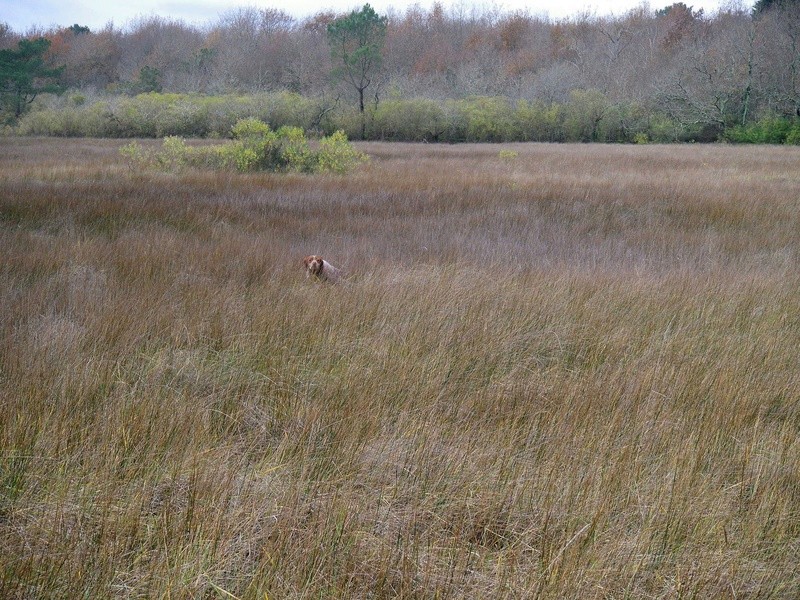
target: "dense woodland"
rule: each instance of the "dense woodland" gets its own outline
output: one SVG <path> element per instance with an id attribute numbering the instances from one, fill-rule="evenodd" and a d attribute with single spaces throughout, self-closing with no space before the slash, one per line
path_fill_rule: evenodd
<path id="1" fill-rule="evenodd" d="M 324 12 L 300 21 L 274 9 L 239 8 L 202 27 L 159 17 L 142 18 L 121 28 L 110 25 L 96 32 L 78 24 L 66 28 L 17 32 L 0 24 L 0 48 L 12 48 L 22 38 L 46 37 L 51 43 L 46 56 L 50 67 L 63 66 L 58 79 L 65 92 L 56 97 L 41 96 L 16 128 L 23 133 L 66 135 L 222 135 L 234 118 L 254 112 L 266 120 L 329 132 L 339 127 L 356 137 L 436 141 L 627 141 L 718 140 L 800 143 L 800 3 L 790 0 L 760 1 L 754 9 L 740 5 L 709 14 L 681 3 L 658 9 L 644 5 L 621 16 L 576 15 L 566 20 L 552 20 L 526 13 L 434 6 L 429 11 L 418 6 L 388 15 L 381 65 L 369 74 L 366 112 L 359 114 L 357 90 L 345 79 L 335 76 L 336 59 L 328 39 L 329 25 L 342 15 Z M 163 125 L 165 112 L 192 112 L 191 124 Z M 72 111 L 67 124 L 63 113 Z"/>

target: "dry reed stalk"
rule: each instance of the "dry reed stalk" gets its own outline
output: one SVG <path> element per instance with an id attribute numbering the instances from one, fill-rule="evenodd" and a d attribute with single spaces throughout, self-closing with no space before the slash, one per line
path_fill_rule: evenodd
<path id="1" fill-rule="evenodd" d="M 131 173 L 121 162 L 116 141 L 19 139 L 0 141 L 0 396 L 0 597 L 65 597 L 467 597 L 605 598 L 610 597 L 795 597 L 800 594 L 797 566 L 800 537 L 800 369 L 796 358 L 800 344 L 800 150 L 786 148 L 690 147 L 511 146 L 517 157 L 500 159 L 498 146 L 362 145 L 372 163 L 347 177 L 262 175 Z M 354 274 L 348 287 L 309 286 L 297 261 L 311 250 L 329 254 Z"/>

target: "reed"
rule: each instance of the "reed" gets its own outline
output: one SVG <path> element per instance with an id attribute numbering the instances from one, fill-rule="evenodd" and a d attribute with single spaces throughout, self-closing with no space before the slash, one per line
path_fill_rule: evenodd
<path id="1" fill-rule="evenodd" d="M 800 149 L 786 148 L 537 145 L 463 146 L 360 144 L 372 161 L 347 176 L 133 172 L 119 155 L 120 141 L 0 138 L 0 597 L 490 598 L 793 598 L 800 595 L 800 362 Z M 319 252 L 350 273 L 346 285 L 313 284 L 303 277 L 300 258 Z"/>

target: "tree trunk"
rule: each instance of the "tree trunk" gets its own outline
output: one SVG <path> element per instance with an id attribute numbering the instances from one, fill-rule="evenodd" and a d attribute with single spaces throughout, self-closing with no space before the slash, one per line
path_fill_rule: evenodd
<path id="1" fill-rule="evenodd" d="M 361 120 L 361 139 L 364 140 L 366 131 L 365 111 L 364 98 L 364 88 L 359 88 L 359 104 Z"/>
<path id="2" fill-rule="evenodd" d="M 743 94 L 743 98 L 741 116 L 741 126 L 745 126 L 747 122 L 751 99 L 755 53 L 754 50 L 754 43 L 756 34 L 755 25 L 749 30 L 748 41 L 747 70 L 747 80 L 745 89 Z"/>

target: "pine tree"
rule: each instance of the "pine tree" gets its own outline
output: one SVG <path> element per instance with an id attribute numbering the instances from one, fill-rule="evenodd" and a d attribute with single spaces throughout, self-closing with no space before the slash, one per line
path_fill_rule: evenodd
<path id="1" fill-rule="evenodd" d="M 365 138 L 365 125 L 364 116 L 365 106 L 364 99 L 365 91 L 370 85 L 376 72 L 380 69 L 382 62 L 382 52 L 385 40 L 388 19 L 377 14 L 368 3 L 359 11 L 354 11 L 348 16 L 339 18 L 330 23 L 327 28 L 327 35 L 333 59 L 336 65 L 334 73 L 352 85 L 359 93 L 359 109 L 362 117 L 361 130 L 361 138 Z"/>
<path id="2" fill-rule="evenodd" d="M 2 98 L 4 108 L 13 114 L 14 118 L 20 117 L 28 105 L 41 93 L 57 93 L 63 90 L 54 79 L 59 77 L 64 67 L 50 68 L 46 66 L 44 56 L 51 44 L 50 40 L 43 38 L 23 39 L 19 41 L 17 49 L 6 49 L 0 50 L 0 94 Z"/>

